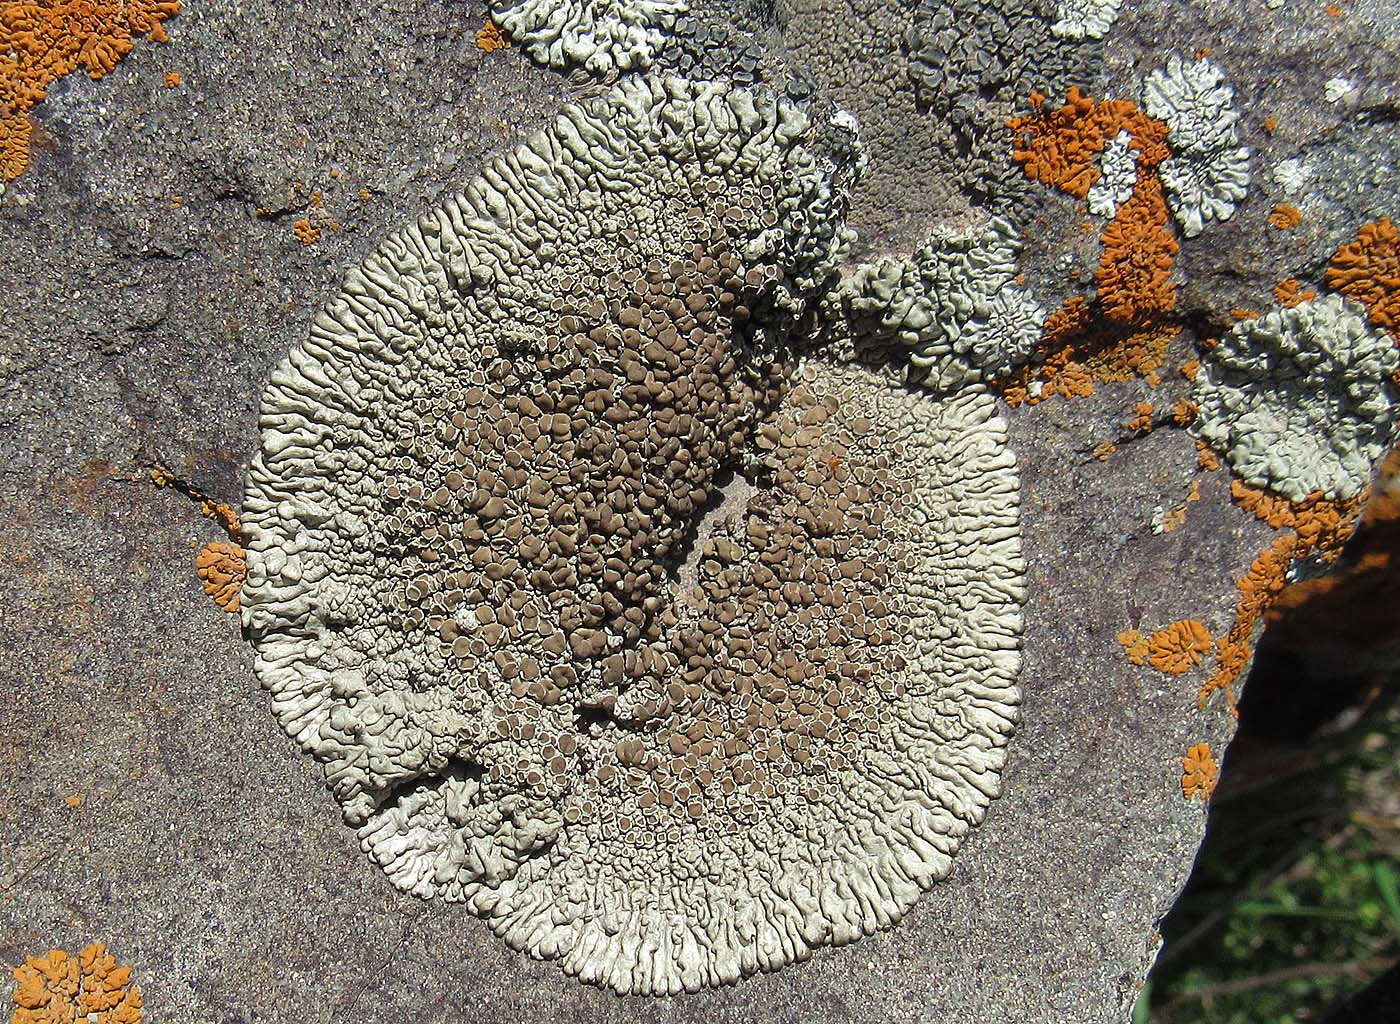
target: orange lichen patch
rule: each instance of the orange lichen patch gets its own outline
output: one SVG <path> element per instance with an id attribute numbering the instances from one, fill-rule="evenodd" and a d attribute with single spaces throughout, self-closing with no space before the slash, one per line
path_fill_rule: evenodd
<path id="1" fill-rule="evenodd" d="M 1101 236 L 1103 248 L 1099 266 L 1095 273 L 1099 302 L 1107 316 L 1126 323 L 1142 323 L 1173 311 L 1177 292 L 1171 276 L 1173 261 L 1180 248 L 1168 227 L 1170 216 L 1160 182 L 1154 177 L 1140 180 L 1128 202 L 1122 205 Z"/>
<path id="2" fill-rule="evenodd" d="M 32 125 L 27 114 L 7 115 L 0 109 L 0 181 L 12 181 L 20 176 L 27 165 L 29 144 L 32 132 Z"/>
<path id="3" fill-rule="evenodd" d="M 1278 127 L 1278 120 L 1274 117 L 1267 117 L 1262 124 L 1263 130 L 1268 134 L 1272 135 Z"/>
<path id="4" fill-rule="evenodd" d="M 1093 449 L 1092 453 L 1094 458 L 1100 461 L 1107 461 L 1112 454 L 1117 451 L 1117 446 L 1115 443 L 1106 441 L 1099 444 Z"/>
<path id="5" fill-rule="evenodd" d="M 180 71 L 165 71 L 163 80 L 166 88 L 176 88 L 180 86 L 182 82 L 182 77 Z"/>
<path id="6" fill-rule="evenodd" d="M 1199 405 L 1182 396 L 1175 402 L 1172 415 L 1173 421 L 1176 425 L 1184 427 L 1190 425 L 1197 418 L 1199 411 Z"/>
<path id="7" fill-rule="evenodd" d="M 1353 543 L 1342 563 L 1328 575 L 1288 585 L 1266 612 L 1267 621 L 1285 648 L 1316 648 L 1320 630 L 1325 643 L 1346 652 L 1349 657 L 1365 660 L 1377 650 L 1391 649 L 1390 655 L 1379 658 L 1382 663 L 1394 663 L 1394 649 L 1400 642 L 1400 573 L 1396 573 L 1396 558 L 1400 553 L 1400 448 L 1394 448 L 1382 461 L 1376 484 L 1362 512 Z"/>
<path id="8" fill-rule="evenodd" d="M 1148 662 L 1160 671 L 1173 675 L 1180 675 L 1199 664 L 1212 647 L 1212 638 L 1208 629 L 1197 620 L 1180 620 L 1152 633 L 1148 640 Z"/>
<path id="9" fill-rule="evenodd" d="M 1138 168 L 1152 171 L 1171 154 L 1165 142 L 1169 126 L 1142 113 L 1134 104 L 1125 100 L 1096 101 L 1076 86 L 1069 90 L 1065 106 L 1046 110 L 1044 94 L 1034 93 L 1029 97 L 1034 113 L 1008 120 L 1007 125 L 1018 135 L 1012 155 L 1030 178 L 1084 200 L 1101 174 L 1095 162 L 1109 140 L 1122 131 L 1130 133 L 1130 146 L 1138 152 Z"/>
<path id="10" fill-rule="evenodd" d="M 1182 364 L 1180 371 L 1183 376 L 1189 381 L 1194 382 L 1197 378 L 1200 367 L 1200 360 L 1192 359 Z"/>
<path id="11" fill-rule="evenodd" d="M 1219 457 L 1209 446 L 1205 441 L 1197 439 L 1196 444 L 1198 455 L 1198 467 L 1204 470 L 1211 471 L 1219 469 L 1221 464 Z"/>
<path id="12" fill-rule="evenodd" d="M 1329 287 L 1360 303 L 1366 308 L 1371 322 L 1387 329 L 1400 341 L 1400 232 L 1387 216 L 1361 227 L 1355 240 L 1339 248 L 1333 257 L 1326 273 L 1326 282 Z"/>
<path id="13" fill-rule="evenodd" d="M 1265 611 L 1285 585 L 1287 569 L 1298 549 L 1298 540 L 1293 534 L 1276 538 L 1271 547 L 1254 559 L 1245 575 L 1235 583 L 1240 596 L 1232 625 L 1228 633 L 1216 642 L 1217 667 L 1198 692 L 1198 706 L 1204 709 L 1215 692 L 1223 690 L 1232 711 L 1235 706 L 1233 686 L 1249 660 L 1253 631 Z"/>
<path id="14" fill-rule="evenodd" d="M 1208 801 L 1215 789 L 1218 782 L 1219 772 L 1218 765 L 1208 744 L 1198 743 L 1190 748 L 1182 760 L 1183 777 L 1181 782 L 1183 794 L 1187 799 L 1199 798 Z"/>
<path id="15" fill-rule="evenodd" d="M 200 550 L 196 558 L 196 569 L 205 591 L 219 607 L 228 612 L 235 613 L 239 611 L 241 592 L 246 574 L 245 549 L 238 545 L 216 540 Z"/>
<path id="16" fill-rule="evenodd" d="M 1256 319 L 1261 315 L 1259 311 L 1251 308 L 1241 307 L 1235 307 L 1230 310 L 1230 314 L 1232 318 L 1238 321 L 1243 321 Z"/>
<path id="17" fill-rule="evenodd" d="M 1187 506 L 1183 504 L 1163 512 L 1160 521 L 1160 533 L 1169 534 L 1184 525 L 1187 513 Z"/>
<path id="18" fill-rule="evenodd" d="M 0 177 L 8 181 L 18 177 L 27 166 L 30 134 L 29 111 L 45 98 L 47 89 L 57 80 L 82 66 L 94 80 L 111 71 L 134 47 L 134 38 L 141 35 L 159 43 L 169 41 L 161 22 L 178 13 L 179 0 L 0 0 Z"/>
<path id="19" fill-rule="evenodd" d="M 510 47 L 511 43 L 509 39 L 494 22 L 488 21 L 484 27 L 478 32 L 475 38 L 475 42 L 478 48 L 487 53 Z"/>
<path id="20" fill-rule="evenodd" d="M 28 957 L 25 964 L 14 968 L 13 1000 L 16 1006 L 10 1024 L 73 1024 L 79 1020 L 96 1024 L 141 1024 L 142 999 L 139 987 L 131 981 L 131 968 L 119 966 L 102 944 L 92 944 L 75 957 L 62 950 L 52 949 L 44 957 Z"/>
<path id="21" fill-rule="evenodd" d="M 1299 557 L 1314 553 L 1333 562 L 1353 532 L 1367 496 L 1366 492 L 1347 500 L 1325 499 L 1321 492 L 1315 492 L 1301 502 L 1294 502 L 1264 489 L 1252 487 L 1238 480 L 1231 480 L 1231 491 L 1234 502 L 1274 528 L 1295 530 L 1300 546 Z"/>
<path id="22" fill-rule="evenodd" d="M 1317 294 L 1314 290 L 1303 290 L 1299 281 L 1295 277 L 1280 282 L 1275 287 L 1273 292 L 1275 300 L 1280 306 L 1291 307 L 1316 298 Z"/>
<path id="23" fill-rule="evenodd" d="M 1146 664 L 1150 653 L 1148 639 L 1139 630 L 1131 629 L 1119 633 L 1116 637 L 1117 641 L 1123 646 L 1129 659 L 1133 664 L 1141 666 Z"/>
<path id="24" fill-rule="evenodd" d="M 151 469 L 151 479 L 156 488 L 169 488 L 175 490 L 199 505 L 202 514 L 214 520 L 220 525 L 231 540 L 244 541 L 239 512 L 230 505 L 217 501 L 192 485 L 181 480 L 172 472 L 161 465 Z"/>
<path id="25" fill-rule="evenodd" d="M 1137 402 L 1134 408 L 1135 417 L 1126 424 L 1127 429 L 1136 432 L 1149 432 L 1153 429 L 1154 423 L 1152 418 L 1155 408 L 1152 402 Z"/>
<path id="26" fill-rule="evenodd" d="M 1155 386 L 1159 369 L 1164 365 L 1169 347 L 1180 331 L 1174 324 L 1139 330 L 1104 320 L 1093 321 L 1091 305 L 1076 296 L 1048 318 L 1040 347 L 1041 359 L 994 383 L 1010 406 L 1033 404 L 1053 396 L 1075 398 L 1092 394 L 1095 382 L 1126 381 L 1140 376 Z"/>
<path id="27" fill-rule="evenodd" d="M 293 228 L 296 238 L 304 245 L 312 245 L 319 241 L 321 234 L 321 228 L 312 224 L 309 219 L 304 218 L 294 221 Z"/>
<path id="28" fill-rule="evenodd" d="M 1194 502 L 1199 501 L 1201 497 L 1200 480 L 1192 480 L 1187 496 L 1187 502 Z"/>
<path id="29" fill-rule="evenodd" d="M 65 798 L 65 805 L 71 808 L 78 808 L 82 803 L 82 797 L 78 795 L 71 795 Z"/>
<path id="30" fill-rule="evenodd" d="M 1334 4 L 1329 4 L 1324 9 L 1327 14 L 1335 18 L 1339 18 L 1343 16 L 1343 12 L 1342 8 Z"/>
<path id="31" fill-rule="evenodd" d="M 1269 225 L 1279 230 L 1290 230 L 1298 226 L 1301 222 L 1301 211 L 1294 205 L 1287 203 L 1277 203 L 1266 220 Z"/>

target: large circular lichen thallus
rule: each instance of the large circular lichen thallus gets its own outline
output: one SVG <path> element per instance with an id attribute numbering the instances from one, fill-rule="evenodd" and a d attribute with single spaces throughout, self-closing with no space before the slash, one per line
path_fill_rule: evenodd
<path id="1" fill-rule="evenodd" d="M 465 193 L 387 240 L 332 300 L 274 375 L 262 402 L 262 450 L 251 469 L 243 522 L 249 536 L 243 615 L 279 723 L 317 762 L 369 855 L 403 891 L 467 904 L 511 945 L 619 992 L 662 994 L 733 981 L 891 925 L 936 878 L 993 799 L 1016 715 L 1022 581 L 1016 468 L 992 399 L 976 386 L 938 403 L 860 368 L 800 358 L 794 332 L 815 299 L 833 287 L 847 238 L 829 165 L 806 149 L 807 121 L 797 109 L 741 91 L 671 80 L 627 82 L 561 116 L 521 147 L 490 162 Z M 750 491 L 696 526 L 734 472 Z"/>

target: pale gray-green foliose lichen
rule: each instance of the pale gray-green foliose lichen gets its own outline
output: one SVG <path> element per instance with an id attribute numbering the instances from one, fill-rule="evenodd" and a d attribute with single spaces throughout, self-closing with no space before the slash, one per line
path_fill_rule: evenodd
<path id="1" fill-rule="evenodd" d="M 1237 125 L 1239 116 L 1233 105 L 1233 90 L 1219 66 L 1204 58 L 1188 62 L 1173 52 L 1165 68 L 1152 71 L 1144 80 L 1142 94 L 1145 113 L 1169 125 L 1168 142 L 1173 154 L 1158 169 L 1173 215 L 1187 237 L 1199 235 L 1207 221 L 1223 221 L 1232 217 L 1236 204 L 1246 197 L 1250 180 L 1248 165 L 1249 149 L 1240 144 Z"/>
<path id="2" fill-rule="evenodd" d="M 1369 482 L 1372 464 L 1390 445 L 1397 408 L 1391 377 L 1400 365 L 1400 356 L 1389 337 L 1367 325 L 1362 307 L 1335 294 L 1239 323 L 1201 356 L 1201 370 L 1194 396 L 1200 411 L 1193 430 L 1220 452 L 1247 483 L 1272 489 L 1296 502 L 1317 490 L 1330 498 L 1352 498 Z"/>
<path id="3" fill-rule="evenodd" d="M 1003 212 L 1026 204 L 1034 186 L 1011 161 L 1012 136 L 1004 121 L 1016 110 L 1024 109 L 1032 92 L 1062 98 L 1072 86 L 1092 87 L 1102 62 L 1101 38 L 1113 21 L 1103 3 L 1052 4 L 1041 0 L 920 0 L 906 35 L 910 70 L 921 103 L 950 124 L 958 141 L 961 184 L 976 198 Z"/>
<path id="4" fill-rule="evenodd" d="M 490 0 L 493 17 L 532 59 L 553 67 L 577 66 L 598 74 L 648 68 L 666 42 L 666 34 L 688 7 L 686 0 Z"/>
<path id="5" fill-rule="evenodd" d="M 261 404 L 262 449 L 250 470 L 243 522 L 249 536 L 243 619 L 278 722 L 315 760 L 369 855 L 402 890 L 466 903 L 511 945 L 619 992 L 670 993 L 738 980 L 889 926 L 938 878 L 994 796 L 1016 714 L 1022 579 L 1016 466 L 992 398 L 975 385 L 939 401 L 863 368 L 799 354 L 796 328 L 833 284 L 846 247 L 840 169 L 807 150 L 808 120 L 794 107 L 726 86 L 630 78 L 489 163 L 465 193 L 389 238 L 347 281 L 274 375 Z M 698 520 L 735 472 L 751 490 L 697 538 Z"/>
<path id="6" fill-rule="evenodd" d="M 995 217 L 976 234 L 962 235 L 939 231 L 909 260 L 887 259 L 859 267 L 846 277 L 836 297 L 853 330 L 849 350 L 868 362 L 907 362 L 907 377 L 939 391 L 952 391 L 971 383 L 1004 375 L 1030 358 L 1040 338 L 1045 311 L 1018 281 L 1019 236 L 1007 220 Z"/>

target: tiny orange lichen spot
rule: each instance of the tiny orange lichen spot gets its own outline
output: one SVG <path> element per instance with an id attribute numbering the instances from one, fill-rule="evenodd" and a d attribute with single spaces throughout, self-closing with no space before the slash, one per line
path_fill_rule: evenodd
<path id="1" fill-rule="evenodd" d="M 1314 290 L 1303 290 L 1300 283 L 1295 277 L 1280 282 L 1275 286 L 1273 294 L 1276 301 L 1282 307 L 1292 307 L 1316 298 L 1317 294 Z"/>
<path id="2" fill-rule="evenodd" d="M 10 1024 L 72 1024 L 77 1021 L 94 1021 L 100 1024 L 141 1024 L 143 1003 L 139 987 L 131 981 L 131 968 L 119 966 L 102 944 L 92 944 L 74 957 L 62 950 L 52 949 L 43 957 L 27 957 L 25 963 L 15 968 L 13 998 L 16 1007 Z"/>
<path id="3" fill-rule="evenodd" d="M 1342 8 L 1334 4 L 1329 4 L 1324 9 L 1327 14 L 1335 18 L 1340 18 L 1343 14 Z"/>
<path id="4" fill-rule="evenodd" d="M 1298 226 L 1302 221 L 1301 211 L 1294 205 L 1287 203 L 1278 203 L 1273 208 L 1267 219 L 1269 225 L 1279 230 L 1290 230 Z"/>
<path id="5" fill-rule="evenodd" d="M 1197 479 L 1192 481 L 1187 496 L 1187 502 L 1195 502 L 1201 499 L 1200 481 Z"/>
<path id="6" fill-rule="evenodd" d="M 1203 624 L 1195 620 L 1181 620 L 1154 632 L 1148 639 L 1148 660 L 1152 666 L 1167 674 L 1180 675 L 1199 664 L 1212 647 L 1212 636 Z"/>
<path id="7" fill-rule="evenodd" d="M 1185 524 L 1187 511 L 1187 505 L 1181 505 L 1163 512 L 1161 519 L 1161 534 L 1168 534 Z"/>
<path id="8" fill-rule="evenodd" d="M 1218 782 L 1219 772 L 1218 765 L 1208 744 L 1203 742 L 1192 746 L 1182 759 L 1182 794 L 1188 799 L 1199 798 L 1203 800 L 1209 800 L 1215 789 Z"/>
<path id="9" fill-rule="evenodd" d="M 196 557 L 197 574 L 203 583 L 205 591 L 221 609 L 235 614 L 240 609 L 240 596 L 246 573 L 245 551 L 239 545 L 217 541 L 202 548 Z"/>
<path id="10" fill-rule="evenodd" d="M 1197 404 L 1182 396 L 1175 403 L 1172 414 L 1174 423 L 1182 427 L 1190 425 L 1197 418 L 1199 411 Z"/>
<path id="11" fill-rule="evenodd" d="M 170 204 L 170 209 L 179 209 L 183 203 L 183 196 L 179 195 L 175 195 L 171 197 Z"/>
<path id="12" fill-rule="evenodd" d="M 1127 429 L 1137 432 L 1149 432 L 1153 429 L 1154 423 L 1152 418 L 1155 408 L 1152 402 L 1137 402 L 1134 407 L 1135 417 L 1127 423 Z"/>
<path id="13" fill-rule="evenodd" d="M 488 21 L 475 37 L 476 46 L 484 52 L 489 53 L 512 46 L 510 41 L 495 22 Z"/>
<path id="14" fill-rule="evenodd" d="M 370 200 L 370 194 L 367 188 L 362 187 L 359 191 L 359 197 L 363 203 Z"/>
<path id="15" fill-rule="evenodd" d="M 1198 61 L 1203 60 L 1212 54 L 1212 49 L 1208 47 L 1203 47 L 1196 50 L 1193 55 L 1195 60 Z"/>
<path id="16" fill-rule="evenodd" d="M 308 246 L 317 243 L 321 236 L 321 228 L 312 224 L 309 219 L 304 218 L 294 221 L 293 228 L 296 238 L 304 245 Z"/>
<path id="17" fill-rule="evenodd" d="M 1400 232 L 1387 216 L 1361 227 L 1355 240 L 1340 247 L 1333 256 L 1326 274 L 1326 282 L 1329 287 L 1362 304 L 1367 310 L 1371 322 L 1387 329 L 1400 341 Z"/>
<path id="18" fill-rule="evenodd" d="M 82 802 L 82 797 L 78 795 L 71 795 L 65 798 L 65 804 L 71 808 L 76 808 L 80 806 Z"/>
<path id="19" fill-rule="evenodd" d="M 1138 630 L 1132 629 L 1118 633 L 1116 637 L 1117 641 L 1123 646 L 1129 659 L 1133 664 L 1141 666 L 1146 664 L 1149 656 L 1149 646 L 1147 638 Z"/>
<path id="20" fill-rule="evenodd" d="M 1260 312 L 1251 308 L 1239 307 L 1235 307 L 1230 310 L 1231 315 L 1235 320 L 1243 321 L 1256 319 L 1260 316 Z"/>
<path id="21" fill-rule="evenodd" d="M 1219 469 L 1221 464 L 1219 457 L 1209 446 L 1205 441 L 1197 439 L 1196 444 L 1198 455 L 1197 461 L 1199 468 L 1208 471 L 1213 471 Z"/>
<path id="22" fill-rule="evenodd" d="M 1117 445 L 1112 442 L 1106 441 L 1097 445 L 1092 452 L 1094 458 L 1100 461 L 1107 461 L 1112 454 L 1117 451 Z"/>
<path id="23" fill-rule="evenodd" d="M 164 84 L 166 88 L 178 88 L 182 82 L 182 77 L 180 71 L 166 71 L 164 74 Z"/>
<path id="24" fill-rule="evenodd" d="M 179 12 L 178 0 L 48 0 L 40 3 L 6 0 L 0 3 L 0 177 L 7 181 L 17 178 L 27 166 L 30 135 L 29 111 L 44 99 L 49 86 L 81 66 L 94 80 L 111 71 L 134 47 L 133 38 L 142 35 L 157 43 L 169 41 L 161 22 Z"/>
<path id="25" fill-rule="evenodd" d="M 1187 381 L 1195 382 L 1201 365 L 1199 360 L 1193 359 L 1186 362 L 1181 366 L 1180 371 Z"/>
<path id="26" fill-rule="evenodd" d="M 1271 135 L 1276 131 L 1279 121 L 1274 117 L 1267 117 L 1262 124 L 1263 129 L 1267 134 Z"/>

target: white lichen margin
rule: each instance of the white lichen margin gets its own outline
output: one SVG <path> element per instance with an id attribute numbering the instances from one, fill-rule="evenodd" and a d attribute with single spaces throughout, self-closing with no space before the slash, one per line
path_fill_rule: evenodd
<path id="1" fill-rule="evenodd" d="M 1122 0 L 1060 0 L 1056 5 L 1056 20 L 1050 29 L 1056 37 L 1073 40 L 1099 39 L 1106 35 L 1118 17 Z"/>
<path id="2" fill-rule="evenodd" d="M 491 0 L 492 17 L 533 60 L 554 67 L 580 67 L 597 74 L 646 69 L 666 43 L 666 34 L 674 25 L 676 17 L 688 10 L 687 0 Z"/>
<path id="3" fill-rule="evenodd" d="M 1173 215 L 1187 237 L 1198 235 L 1208 221 L 1227 221 L 1247 194 L 1250 178 L 1248 166 L 1249 150 L 1240 144 L 1237 127 L 1239 115 L 1233 107 L 1233 91 L 1219 66 L 1204 58 L 1188 62 L 1175 52 L 1169 56 L 1166 67 L 1149 73 L 1143 84 L 1143 109 L 1151 116 L 1169 125 L 1168 143 L 1173 153 L 1158 169 Z"/>
<path id="4" fill-rule="evenodd" d="M 1235 325 L 1215 346 L 1203 352 L 1195 396 L 1200 412 L 1192 430 L 1219 452 L 1248 484 L 1270 488 L 1295 502 L 1318 490 L 1327 498 L 1348 499 L 1359 493 L 1369 480 L 1372 464 L 1390 445 L 1397 408 L 1391 377 L 1400 365 L 1400 355 L 1389 336 L 1368 326 L 1363 308 L 1335 293 Z"/>
<path id="5" fill-rule="evenodd" d="M 1116 216 L 1118 206 L 1129 201 L 1137 181 L 1137 152 L 1131 148 L 1131 135 L 1127 130 L 1122 130 L 1108 141 L 1100 157 L 1100 177 L 1089 189 L 1086 198 L 1088 211 L 1092 214 L 1110 219 Z"/>

